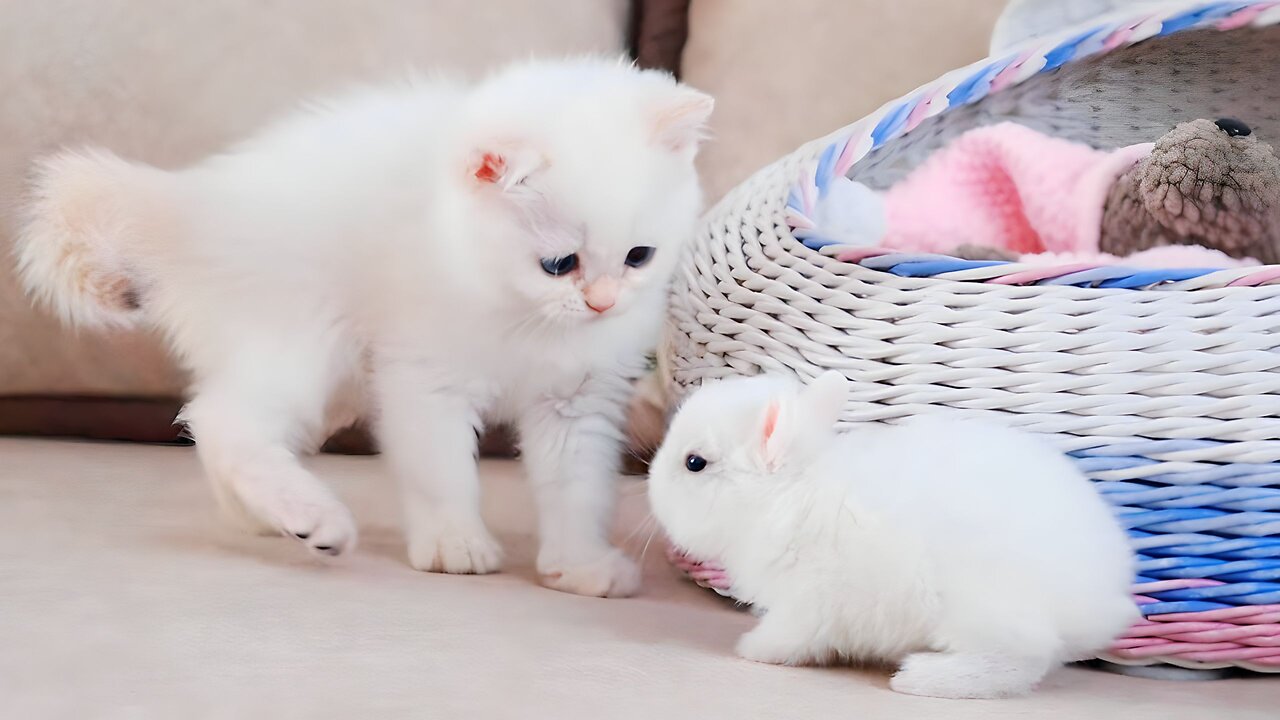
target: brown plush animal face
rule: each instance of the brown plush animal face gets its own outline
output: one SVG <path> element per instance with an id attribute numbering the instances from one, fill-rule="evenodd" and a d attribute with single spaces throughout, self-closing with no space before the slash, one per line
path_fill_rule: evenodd
<path id="1" fill-rule="evenodd" d="M 1244 122 L 1231 119 L 1211 120 L 1201 119 L 1180 124 L 1156 142 L 1152 153 L 1117 182 L 1109 196 L 1103 222 L 1102 250 L 1123 255 L 1161 245 L 1200 244 L 1239 258 L 1251 257 L 1265 263 L 1280 262 L 1280 159 Z"/>

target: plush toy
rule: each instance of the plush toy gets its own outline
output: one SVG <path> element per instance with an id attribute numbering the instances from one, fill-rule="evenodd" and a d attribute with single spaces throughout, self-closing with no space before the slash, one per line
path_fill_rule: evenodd
<path id="1" fill-rule="evenodd" d="M 1157 141 L 1152 151 L 1112 186 L 1105 202 L 1099 250 L 1119 256 L 1166 245 L 1196 245 L 1216 249 L 1234 258 L 1253 258 L 1265 264 L 1280 263 L 1280 160 L 1269 145 L 1259 141 L 1246 124 L 1229 118 L 1216 121 L 1199 120 L 1183 123 Z"/>
<path id="2" fill-rule="evenodd" d="M 878 196 L 878 208 L 859 195 L 864 218 L 873 215 L 858 232 L 856 244 L 878 244 L 898 250 L 949 254 L 972 259 L 1016 259 L 1047 262 L 1089 260 L 1115 263 L 1123 257 L 1143 265 L 1219 267 L 1280 261 L 1280 159 L 1240 121 L 1196 120 L 1179 125 L 1157 141 L 1106 151 L 1046 135 L 1021 125 L 1006 122 L 969 131 L 930 157 L 903 180 Z M 831 199 L 859 193 L 836 191 Z M 867 237 L 866 227 L 876 228 L 875 237 Z M 836 233 L 853 243 L 853 233 Z"/>

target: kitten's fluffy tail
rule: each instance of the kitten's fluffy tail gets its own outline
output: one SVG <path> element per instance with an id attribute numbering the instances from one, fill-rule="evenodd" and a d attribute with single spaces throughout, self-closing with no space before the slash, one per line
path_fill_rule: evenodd
<path id="1" fill-rule="evenodd" d="M 62 152 L 39 160 L 35 165 L 30 202 L 15 248 L 19 275 L 29 294 L 51 307 L 65 322 L 90 326 L 133 326 L 142 322 L 147 284 L 144 249 L 173 232 L 172 175 L 152 167 L 128 162 L 105 150 L 87 149 Z"/>

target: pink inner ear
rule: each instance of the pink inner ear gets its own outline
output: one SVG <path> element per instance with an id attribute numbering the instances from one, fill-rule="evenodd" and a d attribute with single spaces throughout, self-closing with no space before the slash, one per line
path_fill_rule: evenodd
<path id="1" fill-rule="evenodd" d="M 780 411 L 780 405 L 776 402 L 770 404 L 767 409 L 763 429 L 763 438 L 766 442 L 773 436 L 776 429 Z"/>
<path id="2" fill-rule="evenodd" d="M 490 152 L 483 155 L 480 166 L 476 170 L 474 175 L 477 180 L 487 183 L 496 183 L 502 178 L 506 170 L 506 166 L 505 159 L 501 155 Z"/>

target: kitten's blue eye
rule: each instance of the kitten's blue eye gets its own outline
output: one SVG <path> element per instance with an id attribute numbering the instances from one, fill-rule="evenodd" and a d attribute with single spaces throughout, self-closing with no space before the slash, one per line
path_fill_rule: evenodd
<path id="1" fill-rule="evenodd" d="M 576 268 L 578 264 L 578 259 L 576 254 L 571 254 L 557 258 L 545 258 L 540 261 L 542 269 L 549 275 L 556 276 L 567 274 Z"/>
<path id="2" fill-rule="evenodd" d="M 630 267 L 637 268 L 646 264 L 651 260 L 657 249 L 651 246 L 636 246 L 631 249 L 625 259 L 625 264 Z"/>
<path id="3" fill-rule="evenodd" d="M 694 454 L 689 454 L 685 460 L 685 466 L 688 471 L 695 473 L 700 472 L 707 467 L 708 461 L 700 455 Z"/>

